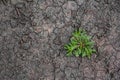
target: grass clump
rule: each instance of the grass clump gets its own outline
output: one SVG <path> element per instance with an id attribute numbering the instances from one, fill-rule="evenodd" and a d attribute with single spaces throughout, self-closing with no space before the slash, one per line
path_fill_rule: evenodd
<path id="1" fill-rule="evenodd" d="M 66 44 L 64 47 L 64 48 L 67 52 L 67 56 L 70 56 L 75 55 L 76 57 L 83 56 L 81 57 L 86 57 L 90 58 L 91 54 L 92 54 L 97 51 L 94 49 L 94 43 L 91 39 L 91 36 L 88 36 L 86 32 L 84 31 L 86 30 L 81 29 L 77 29 L 79 30 L 75 30 L 72 34 L 72 37 L 70 39 L 70 43 Z"/>

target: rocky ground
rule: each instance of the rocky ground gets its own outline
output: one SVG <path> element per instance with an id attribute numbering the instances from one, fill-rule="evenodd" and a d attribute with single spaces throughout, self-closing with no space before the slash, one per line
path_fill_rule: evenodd
<path id="1" fill-rule="evenodd" d="M 0 80 L 120 80 L 120 0 L 0 0 Z M 92 39 L 96 42 L 95 47 L 98 53 L 91 55 L 91 59 L 78 57 L 71 56 L 73 57 L 65 57 L 66 52 L 63 47 L 68 42 L 72 32 L 80 27 L 86 30 L 88 34 L 92 36 Z"/>

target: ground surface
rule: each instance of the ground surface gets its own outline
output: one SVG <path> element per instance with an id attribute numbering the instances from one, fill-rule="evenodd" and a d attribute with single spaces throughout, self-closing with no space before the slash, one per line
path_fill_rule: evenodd
<path id="1" fill-rule="evenodd" d="M 12 1 L 6 0 L 0 0 L 0 80 L 120 80 L 120 0 L 10 0 Z M 87 33 L 93 37 L 93 39 L 96 43 L 95 47 L 98 53 L 92 55 L 91 59 L 84 58 L 78 57 L 79 58 L 73 57 L 66 57 L 65 55 L 66 51 L 63 48 L 64 44 L 68 43 L 72 32 L 79 27 L 84 28 L 87 32 Z"/>

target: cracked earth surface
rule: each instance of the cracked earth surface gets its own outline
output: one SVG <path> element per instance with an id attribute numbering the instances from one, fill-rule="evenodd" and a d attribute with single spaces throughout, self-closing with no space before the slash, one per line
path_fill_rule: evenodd
<path id="1" fill-rule="evenodd" d="M 120 80 L 120 0 L 1 0 L 0 3 L 0 80 Z M 95 47 L 98 53 L 92 55 L 90 59 L 78 57 L 71 56 L 73 57 L 65 57 L 66 52 L 63 47 L 67 42 L 68 44 L 72 31 L 80 27 L 85 29 L 89 35 L 91 35 L 96 44 L 95 43 Z"/>

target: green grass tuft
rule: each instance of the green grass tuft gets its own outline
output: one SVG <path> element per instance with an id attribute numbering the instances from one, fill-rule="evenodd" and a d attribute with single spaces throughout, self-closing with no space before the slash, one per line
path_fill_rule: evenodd
<path id="1" fill-rule="evenodd" d="M 90 58 L 91 54 L 95 53 L 96 51 L 94 48 L 94 43 L 91 39 L 91 36 L 88 36 L 86 32 L 82 29 L 77 29 L 79 30 L 75 30 L 72 34 L 72 37 L 70 39 L 70 43 L 66 44 L 64 47 L 64 48 L 67 52 L 67 56 L 70 56 L 75 55 L 76 57 L 83 56 L 81 57 L 86 57 Z"/>

